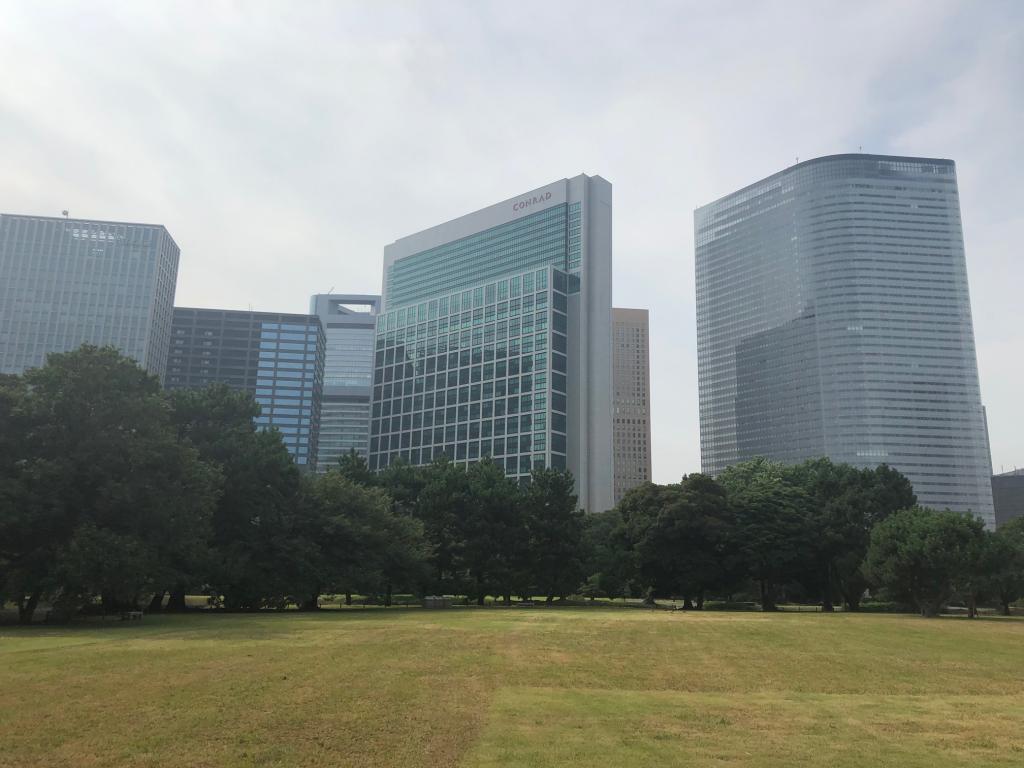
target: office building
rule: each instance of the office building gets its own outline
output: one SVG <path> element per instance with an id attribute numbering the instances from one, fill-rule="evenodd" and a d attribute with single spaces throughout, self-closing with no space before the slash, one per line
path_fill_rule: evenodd
<path id="1" fill-rule="evenodd" d="M 978 378 L 955 164 L 949 160 L 855 154 L 824 157 L 795 165 L 695 211 L 698 358 L 702 463 L 705 472 L 715 474 L 734 463 L 761 455 L 788 463 L 821 456 L 860 466 L 891 465 L 910 478 L 921 505 L 975 513 L 990 526 L 994 524 L 989 453 Z"/>
<path id="2" fill-rule="evenodd" d="M 202 388 L 218 382 L 252 394 L 263 409 L 255 424 L 262 428 L 276 427 L 297 464 L 305 468 L 315 469 L 324 369 L 325 335 L 318 316 L 310 315 L 174 307 L 166 383 L 167 389 Z"/>
<path id="3" fill-rule="evenodd" d="M 644 309 L 613 308 L 613 404 L 614 500 L 617 505 L 625 492 L 643 483 L 651 481 L 651 442 L 649 352 L 649 312 Z"/>
<path id="4" fill-rule="evenodd" d="M 339 294 L 322 294 L 311 297 L 309 314 L 318 316 L 324 329 L 326 344 L 324 364 L 323 393 L 320 415 L 316 466 L 321 473 L 337 465 L 339 458 L 353 450 L 365 458 L 368 452 L 374 345 L 377 316 L 380 308 L 380 296 Z"/>
<path id="5" fill-rule="evenodd" d="M 992 476 L 992 487 L 996 528 L 1018 517 L 1024 517 L 1024 469 L 1015 469 L 1015 470 Z"/>
<path id="6" fill-rule="evenodd" d="M 611 185 L 602 178 L 582 175 L 562 180 L 399 240 L 385 248 L 383 305 L 377 328 L 370 454 L 370 467 L 379 470 L 398 458 L 420 465 L 444 454 L 463 464 L 491 455 L 512 478 L 526 479 L 533 467 L 569 468 L 575 477 L 581 506 L 591 512 L 612 507 L 611 218 Z"/>
<path id="7" fill-rule="evenodd" d="M 99 346 L 113 345 L 151 373 L 162 376 L 165 369 L 180 250 L 164 226 L 48 217 L 0 214 L 0 373 L 18 373 L 44 364 L 48 353 L 70 351 L 86 343 Z"/>

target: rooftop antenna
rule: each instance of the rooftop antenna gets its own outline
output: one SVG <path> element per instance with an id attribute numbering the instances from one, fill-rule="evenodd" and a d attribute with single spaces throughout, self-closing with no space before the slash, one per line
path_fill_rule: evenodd
<path id="1" fill-rule="evenodd" d="M 863 149 L 861 145 L 859 145 L 858 148 L 858 152 L 862 153 L 863 151 Z"/>
<path id="2" fill-rule="evenodd" d="M 67 219 L 69 215 L 69 211 L 67 210 L 62 210 L 62 215 Z"/>
<path id="3" fill-rule="evenodd" d="M 333 294 L 333 291 L 335 287 L 333 284 L 329 290 L 328 290 L 327 294 L 329 295 Z"/>

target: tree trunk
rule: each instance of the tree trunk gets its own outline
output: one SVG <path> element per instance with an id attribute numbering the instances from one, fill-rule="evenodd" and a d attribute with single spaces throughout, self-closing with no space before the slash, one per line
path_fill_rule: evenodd
<path id="1" fill-rule="evenodd" d="M 977 599 L 975 594 L 971 593 L 968 600 L 968 618 L 973 619 L 977 617 Z"/>
<path id="2" fill-rule="evenodd" d="M 317 592 L 307 597 L 300 607 L 300 610 L 307 611 L 312 611 L 319 610 L 319 590 Z"/>
<path id="3" fill-rule="evenodd" d="M 548 594 L 546 598 L 546 603 L 552 603 L 554 599 L 554 595 L 552 594 Z"/>
<path id="4" fill-rule="evenodd" d="M 477 606 L 484 606 L 484 596 L 482 584 L 482 579 L 478 574 L 475 579 L 476 584 L 477 600 Z"/>
<path id="5" fill-rule="evenodd" d="M 683 609 L 686 610 L 693 610 L 694 606 L 690 596 L 684 596 Z"/>
<path id="6" fill-rule="evenodd" d="M 392 604 L 392 585 L 389 581 L 386 586 L 385 607 L 390 607 Z"/>
<path id="7" fill-rule="evenodd" d="M 938 616 L 942 605 L 934 603 L 924 602 L 920 604 L 921 616 L 927 618 L 934 618 Z"/>
<path id="8" fill-rule="evenodd" d="M 103 591 L 101 594 L 101 601 L 102 609 L 104 614 L 117 612 L 119 607 L 117 600 L 111 592 L 107 591 Z"/>
<path id="9" fill-rule="evenodd" d="M 506 606 L 510 606 L 511 602 L 511 593 L 507 591 L 506 592 L 503 596 L 504 602 Z"/>
<path id="10" fill-rule="evenodd" d="M 352 594 L 350 591 L 346 591 L 345 594 L 345 605 L 347 606 L 351 606 L 352 604 Z"/>
<path id="11" fill-rule="evenodd" d="M 696 610 L 703 610 L 705 598 L 704 593 L 700 592 L 697 597 L 695 606 Z"/>
<path id="12" fill-rule="evenodd" d="M 1002 616 L 1011 616 L 1010 606 L 1010 602 L 1007 600 L 1001 600 L 1002 608 Z"/>
<path id="13" fill-rule="evenodd" d="M 22 596 L 18 602 L 18 612 L 19 624 L 28 625 L 32 623 L 34 614 L 41 596 L 39 591 L 35 591 L 29 596 L 27 600 Z"/>
<path id="14" fill-rule="evenodd" d="M 832 591 L 831 564 L 827 564 L 824 569 L 822 589 L 823 588 L 821 607 L 822 612 L 834 612 L 834 608 Z"/>
<path id="15" fill-rule="evenodd" d="M 158 612 L 162 610 L 163 599 L 165 595 L 165 591 L 160 591 L 155 593 L 154 593 L 147 608 L 147 612 Z"/>
<path id="16" fill-rule="evenodd" d="M 175 586 L 170 592 L 166 608 L 167 611 L 182 612 L 187 609 L 186 598 L 186 589 L 182 586 Z"/>
<path id="17" fill-rule="evenodd" d="M 760 579 L 760 586 L 762 612 L 773 612 L 778 610 L 773 591 L 773 586 L 764 579 Z"/>
<path id="18" fill-rule="evenodd" d="M 858 612 L 860 608 L 860 595 L 847 595 L 845 599 L 846 609 L 852 612 Z"/>

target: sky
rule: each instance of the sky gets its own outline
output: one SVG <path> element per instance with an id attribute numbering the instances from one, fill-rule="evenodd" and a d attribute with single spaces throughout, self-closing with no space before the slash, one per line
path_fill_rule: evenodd
<path id="1" fill-rule="evenodd" d="M 953 158 L 957 163 L 983 400 L 987 408 L 995 472 L 1024 466 L 1022 326 L 1024 322 L 1024 2 L 934 0 L 871 2 L 568 2 L 437 0 L 430 2 L 198 2 L 47 2 L 0 0 L 0 211 L 164 224 L 182 249 L 176 305 L 305 313 L 314 292 L 379 293 L 382 248 L 398 238 L 579 172 L 601 175 L 614 185 L 614 304 L 650 309 L 654 480 L 668 483 L 700 468 L 695 330 L 693 209 L 792 164 L 825 154 L 857 151 Z"/>

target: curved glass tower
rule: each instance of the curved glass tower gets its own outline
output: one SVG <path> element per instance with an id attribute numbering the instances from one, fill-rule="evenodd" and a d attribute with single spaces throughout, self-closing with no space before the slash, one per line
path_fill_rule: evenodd
<path id="1" fill-rule="evenodd" d="M 972 512 L 993 526 L 990 457 L 978 378 L 955 167 L 949 160 L 855 154 L 829 156 L 800 163 L 695 211 L 697 318 L 702 464 L 705 472 L 715 474 L 731 464 L 760 455 L 789 463 L 820 456 L 860 466 L 890 465 L 909 476 L 921 505 Z"/>

